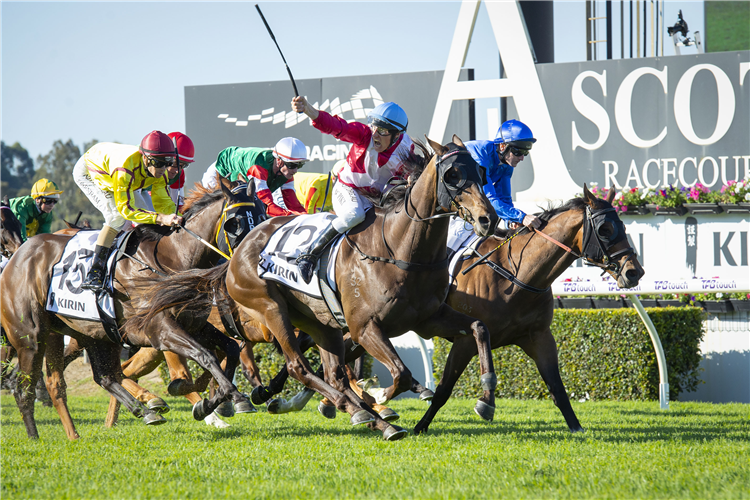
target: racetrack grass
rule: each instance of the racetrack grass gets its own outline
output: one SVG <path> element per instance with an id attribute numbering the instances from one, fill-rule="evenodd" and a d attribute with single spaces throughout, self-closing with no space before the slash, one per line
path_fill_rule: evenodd
<path id="1" fill-rule="evenodd" d="M 499 400 L 494 423 L 484 423 L 472 411 L 474 401 L 454 399 L 439 413 L 426 436 L 410 435 L 399 442 L 384 442 L 379 435 L 363 427 L 352 428 L 344 414 L 328 421 L 317 413 L 315 399 L 301 413 L 277 416 L 264 412 L 234 416 L 229 429 L 220 430 L 192 420 L 189 404 L 183 399 L 167 398 L 172 408 L 166 424 L 152 428 L 122 411 L 118 427 L 109 430 L 102 426 L 108 399 L 101 397 L 71 397 L 69 404 L 82 439 L 68 443 L 54 409 L 35 405 L 41 439 L 29 440 L 12 396 L 1 396 L 2 499 L 125 498 L 484 498 L 750 498 L 750 405 L 671 402 L 671 410 L 661 411 L 656 402 L 597 402 L 573 403 L 586 434 L 571 436 L 559 412 L 550 401 Z M 391 406 L 401 414 L 400 424 L 412 430 L 428 404 L 411 399 L 392 402 Z"/>

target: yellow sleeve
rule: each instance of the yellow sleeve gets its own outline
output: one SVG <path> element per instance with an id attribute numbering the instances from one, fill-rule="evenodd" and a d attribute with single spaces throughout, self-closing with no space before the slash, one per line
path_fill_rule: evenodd
<path id="1" fill-rule="evenodd" d="M 135 202 L 134 192 L 142 187 L 142 182 L 138 182 L 135 174 L 135 170 L 140 167 L 140 162 L 129 157 L 125 164 L 121 167 L 112 168 L 115 166 L 110 164 L 110 176 L 112 180 L 112 184 L 115 202 L 118 212 L 127 220 L 140 224 L 156 224 L 157 213 L 152 212 L 136 207 Z M 154 204 L 156 208 L 156 202 Z"/>
<path id="2" fill-rule="evenodd" d="M 167 183 L 166 172 L 161 178 L 155 180 L 151 187 L 151 197 L 155 212 L 162 214 L 171 214 L 176 212 L 176 206 L 170 195 Z"/>

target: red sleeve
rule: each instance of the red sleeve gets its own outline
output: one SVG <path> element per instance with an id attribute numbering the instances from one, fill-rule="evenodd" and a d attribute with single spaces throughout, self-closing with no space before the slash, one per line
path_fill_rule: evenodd
<path id="1" fill-rule="evenodd" d="M 282 195 L 284 202 L 286 206 L 290 211 L 298 213 L 303 214 L 307 213 L 306 209 L 302 206 L 297 197 L 294 189 L 282 189 Z M 293 180 L 289 181 L 293 183 Z"/>
<path id="2" fill-rule="evenodd" d="M 319 115 L 317 119 L 312 122 L 314 127 L 324 133 L 330 134 L 340 140 L 365 147 L 369 146 L 372 135 L 370 127 L 357 121 L 349 123 L 339 116 L 333 116 L 323 111 L 319 111 Z"/>
<path id="3" fill-rule="evenodd" d="M 179 178 L 174 181 L 170 186 L 170 188 L 175 189 L 179 189 L 185 186 L 185 170 L 181 168 Z"/>

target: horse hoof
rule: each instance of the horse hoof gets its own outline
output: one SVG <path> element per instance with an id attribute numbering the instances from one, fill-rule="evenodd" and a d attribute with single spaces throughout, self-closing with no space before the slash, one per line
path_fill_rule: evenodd
<path id="1" fill-rule="evenodd" d="M 257 405 L 261 405 L 266 403 L 273 395 L 268 390 L 263 387 L 258 386 L 254 388 L 251 393 L 251 400 L 253 404 Z"/>
<path id="2" fill-rule="evenodd" d="M 235 413 L 239 414 L 248 413 L 255 413 L 258 411 L 249 400 L 245 400 L 238 402 L 234 403 L 234 409 Z"/>
<path id="3" fill-rule="evenodd" d="M 217 428 L 227 428 L 231 425 L 222 420 L 214 413 L 210 414 L 204 421 L 207 425 L 216 427 Z"/>
<path id="4" fill-rule="evenodd" d="M 234 417 L 235 411 L 232 401 L 225 401 L 220 403 L 215 410 L 215 413 L 220 416 L 225 418 L 229 418 Z"/>
<path id="5" fill-rule="evenodd" d="M 182 388 L 186 385 L 187 380 L 183 379 L 176 379 L 171 381 L 167 388 L 168 393 L 172 396 L 184 396 L 190 392 Z"/>
<path id="6" fill-rule="evenodd" d="M 326 418 L 331 419 L 335 419 L 337 410 L 334 406 L 330 406 L 325 404 L 321 402 L 318 407 L 318 412 Z"/>
<path id="7" fill-rule="evenodd" d="M 407 431 L 401 427 L 395 426 L 389 426 L 383 434 L 384 440 L 389 441 L 395 441 L 401 439 L 407 435 Z"/>
<path id="8" fill-rule="evenodd" d="M 485 420 L 485 421 L 492 422 L 493 418 L 494 418 L 495 408 L 480 400 L 478 400 L 474 408 L 475 413 Z"/>
<path id="9" fill-rule="evenodd" d="M 420 393 L 419 398 L 422 401 L 430 401 L 432 400 L 434 396 L 434 392 L 432 390 L 426 389 Z"/>
<path id="10" fill-rule="evenodd" d="M 576 434 L 583 434 L 586 432 L 584 428 L 579 426 L 578 428 L 570 428 L 571 433 Z"/>
<path id="11" fill-rule="evenodd" d="M 282 399 L 280 398 L 275 398 L 270 401 L 266 403 L 266 408 L 268 413 L 271 414 L 278 414 L 282 404 Z"/>
<path id="12" fill-rule="evenodd" d="M 164 414 L 169 412 L 170 408 L 166 402 L 162 399 L 157 397 L 151 400 L 149 400 L 146 404 L 148 408 L 157 412 L 160 414 Z"/>
<path id="13" fill-rule="evenodd" d="M 387 408 L 379 412 L 379 416 L 384 420 L 388 422 L 396 421 L 400 418 L 399 414 L 393 410 L 389 408 Z"/>
<path id="14" fill-rule="evenodd" d="M 150 411 L 145 414 L 143 418 L 146 425 L 160 425 L 166 423 L 166 419 L 160 414 L 155 411 Z"/>
<path id="15" fill-rule="evenodd" d="M 375 417 L 371 413 L 366 410 L 360 410 L 351 417 L 350 422 L 352 426 L 357 425 L 366 424 L 374 421 Z"/>
<path id="16" fill-rule="evenodd" d="M 192 409 L 192 415 L 195 420 L 202 421 L 209 415 L 205 410 L 204 404 L 208 404 L 208 400 L 204 399 L 196 403 L 195 404 Z"/>

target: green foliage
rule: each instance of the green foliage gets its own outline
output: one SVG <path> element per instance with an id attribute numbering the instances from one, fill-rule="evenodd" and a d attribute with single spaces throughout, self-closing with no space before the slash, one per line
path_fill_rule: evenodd
<path id="1" fill-rule="evenodd" d="M 706 31 L 705 44 L 706 52 L 717 52 L 750 50 L 750 4 L 746 1 L 712 1 L 704 2 Z"/>
<path id="2" fill-rule="evenodd" d="M 647 331 L 634 309 L 611 309 L 579 310 L 556 310 L 551 328 L 558 345 L 561 377 L 571 399 L 612 400 L 657 400 L 659 383 L 658 368 L 655 353 Z M 698 345 L 703 336 L 703 312 L 697 308 L 649 308 L 648 312 L 660 337 L 667 360 L 671 399 L 675 400 L 683 391 L 695 391 L 699 382 L 698 375 L 700 359 Z M 549 393 L 533 361 L 517 346 L 509 346 L 493 350 L 493 360 L 498 378 L 497 397 L 545 399 L 549 397 Z M 477 398 L 481 395 L 479 363 L 476 356 L 459 380 L 453 392 L 453 396 Z M 452 343 L 441 339 L 434 339 L 435 347 L 433 359 L 436 380 L 440 379 Z"/>
<path id="3" fill-rule="evenodd" d="M 55 220 L 52 226 L 53 232 L 66 227 L 63 221 L 75 222 L 79 212 L 82 212 L 81 222 L 87 218 L 93 227 L 97 228 L 101 227 L 104 221 L 102 214 L 93 206 L 85 195 L 75 183 L 73 176 L 73 168 L 84 152 L 99 141 L 93 141 L 84 145 L 83 151 L 70 140 L 63 142 L 59 140 L 54 143 L 50 153 L 37 157 L 37 171 L 34 177 L 34 181 L 40 178 L 47 178 L 54 181 L 64 192 L 54 210 Z"/>
<path id="4" fill-rule="evenodd" d="M 656 189 L 653 193 L 647 194 L 646 199 L 647 203 L 653 204 L 659 207 L 668 207 L 670 208 L 677 207 L 687 202 L 686 189 L 685 187 L 677 188 L 672 185 L 670 185 L 664 188 Z"/>
<path id="5" fill-rule="evenodd" d="M 724 203 L 750 203 L 750 181 L 746 179 L 738 182 L 733 180 L 728 181 L 721 189 L 721 201 Z"/>
<path id="6" fill-rule="evenodd" d="M 33 161 L 30 157 L 28 151 L 17 142 L 8 147 L 4 142 L 0 141 L 0 191 L 3 197 L 7 195 L 9 199 L 12 198 L 29 195 L 33 184 L 34 172 L 34 165 Z"/>
<path id="7" fill-rule="evenodd" d="M 333 420 L 322 418 L 311 403 L 300 414 L 272 415 L 259 408 L 259 413 L 234 416 L 228 429 L 215 429 L 192 419 L 187 400 L 165 396 L 172 408 L 164 425 L 151 428 L 122 409 L 118 426 L 108 430 L 103 424 L 109 397 L 68 397 L 70 409 L 82 439 L 68 443 L 54 409 L 36 405 L 40 440 L 29 440 L 12 396 L 1 396 L 0 431 L 2 442 L 0 496 L 10 499 L 170 499 L 174 498 L 245 499 L 319 498 L 324 499 L 438 499 L 537 498 L 740 499 L 750 497 L 750 470 L 745 459 L 750 452 L 747 404 L 671 403 L 667 412 L 652 402 L 573 402 L 574 407 L 587 433 L 571 436 L 559 412 L 550 401 L 499 400 L 493 424 L 485 423 L 471 411 L 475 401 L 451 399 L 440 411 L 424 437 L 411 435 L 390 444 L 365 426 L 352 427 L 343 413 Z M 428 407 L 426 403 L 407 398 L 390 404 L 402 416 L 397 424 L 411 431 Z"/>

